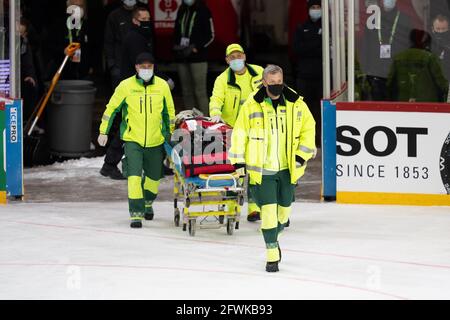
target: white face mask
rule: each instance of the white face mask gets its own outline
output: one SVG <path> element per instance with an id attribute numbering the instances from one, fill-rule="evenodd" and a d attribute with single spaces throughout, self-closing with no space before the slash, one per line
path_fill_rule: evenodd
<path id="1" fill-rule="evenodd" d="M 394 9 L 396 5 L 396 0 L 383 0 L 383 4 L 385 9 L 389 11 L 390 10 Z"/>
<path id="2" fill-rule="evenodd" d="M 195 0 L 184 0 L 184 3 L 188 6 L 192 6 L 194 4 Z"/>
<path id="3" fill-rule="evenodd" d="M 320 9 L 311 9 L 310 8 L 309 13 L 311 20 L 315 21 L 319 20 L 322 16 L 322 13 Z"/>
<path id="4" fill-rule="evenodd" d="M 128 7 L 133 7 L 135 6 L 137 1 L 135 0 L 123 0 L 123 4 Z"/>
<path id="5" fill-rule="evenodd" d="M 245 60 L 243 59 L 233 59 L 235 60 L 231 60 L 229 66 L 230 64 L 230 68 L 235 72 L 238 72 L 244 69 L 245 65 Z"/>
<path id="6" fill-rule="evenodd" d="M 139 69 L 138 74 L 140 78 L 146 82 L 150 80 L 153 76 L 154 72 L 153 69 Z"/>

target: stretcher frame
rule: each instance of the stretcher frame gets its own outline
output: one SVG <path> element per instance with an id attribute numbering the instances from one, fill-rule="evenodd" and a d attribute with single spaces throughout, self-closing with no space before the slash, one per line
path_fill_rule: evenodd
<path id="1" fill-rule="evenodd" d="M 243 186 L 243 178 L 237 178 L 229 173 L 208 175 L 205 186 L 200 186 L 192 182 L 192 179 L 186 178 L 183 173 L 180 156 L 170 145 L 166 144 L 166 150 L 169 155 L 170 166 L 174 173 L 174 223 L 177 228 L 182 223 L 182 231 L 187 230 L 190 236 L 195 236 L 197 229 L 219 229 L 226 226 L 227 235 L 232 235 L 239 227 L 241 208 L 244 202 L 244 197 L 245 189 Z M 212 186 L 211 184 L 215 179 L 233 181 L 233 185 L 221 187 Z M 217 206 L 217 210 L 206 210 L 204 206 Z M 183 202 L 183 208 L 179 207 L 179 202 Z M 207 221 L 213 216 L 214 221 Z M 201 210 L 195 209 L 202 206 Z"/>

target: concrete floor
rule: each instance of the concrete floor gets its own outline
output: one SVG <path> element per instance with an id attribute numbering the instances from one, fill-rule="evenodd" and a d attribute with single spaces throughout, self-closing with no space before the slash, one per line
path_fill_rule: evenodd
<path id="1" fill-rule="evenodd" d="M 126 201 L 127 197 L 127 185 L 126 181 L 117 181 L 101 176 L 99 171 L 103 163 L 102 157 L 77 160 L 71 160 L 60 163 L 56 163 L 50 166 L 44 166 L 25 169 L 24 173 L 25 197 L 25 202 L 38 202 L 42 203 L 55 202 L 97 202 Z M 296 197 L 297 201 L 310 201 L 317 202 L 320 200 L 321 180 L 321 153 L 319 149 L 316 159 L 310 161 L 305 175 L 301 180 L 296 190 Z M 162 180 L 158 197 L 158 201 L 171 201 L 173 198 L 173 177 L 167 176 Z"/>

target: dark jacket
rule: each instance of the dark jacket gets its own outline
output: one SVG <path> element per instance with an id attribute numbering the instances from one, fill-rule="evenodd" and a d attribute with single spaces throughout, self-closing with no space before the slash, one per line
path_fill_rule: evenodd
<path id="1" fill-rule="evenodd" d="M 294 51 L 297 56 L 297 76 L 300 78 L 312 78 L 317 79 L 322 78 L 322 23 L 321 19 L 315 22 L 310 19 L 304 23 L 298 26 L 294 38 L 293 47 Z"/>
<path id="2" fill-rule="evenodd" d="M 148 52 L 153 54 L 152 37 L 151 29 L 149 33 L 143 32 L 141 28 L 133 24 L 133 26 L 124 39 L 123 44 L 121 63 L 121 80 L 127 79 L 136 73 L 135 66 L 136 59 L 139 54 L 143 52 Z"/>
<path id="3" fill-rule="evenodd" d="M 407 49 L 410 44 L 409 36 L 412 29 L 412 25 L 410 20 L 404 13 L 400 12 L 398 21 L 391 46 L 391 59 L 381 59 L 380 54 L 380 43 L 378 35 L 378 29 L 369 30 L 366 26 L 364 36 L 361 40 L 362 44 L 360 52 L 360 60 L 363 73 L 372 76 L 387 78 L 389 71 L 389 69 L 395 55 Z M 398 8 L 388 12 L 381 10 L 381 37 L 383 44 L 389 44 L 390 39 L 398 11 Z"/>
<path id="4" fill-rule="evenodd" d="M 197 0 L 195 4 L 190 7 L 184 4 L 179 9 L 175 23 L 174 48 L 177 62 L 186 62 L 190 63 L 195 62 L 203 62 L 207 61 L 207 50 L 214 39 L 214 27 L 211 13 L 207 6 L 201 0 Z M 184 48 L 180 46 L 182 37 L 190 38 L 190 46 Z M 198 53 L 191 52 L 194 47 L 198 50 Z"/>
<path id="5" fill-rule="evenodd" d="M 76 63 L 69 60 L 64 69 L 62 75 L 62 79 L 84 79 L 88 77 L 89 69 L 93 67 L 93 57 L 94 51 L 93 46 L 94 44 L 91 40 L 91 36 L 89 32 L 87 19 L 82 19 L 81 29 L 75 29 L 69 30 L 67 26 L 67 16 L 63 19 L 59 19 L 50 31 L 49 49 L 54 66 L 59 67 L 65 57 L 64 50 L 70 43 L 70 38 L 72 38 L 72 42 L 77 42 L 81 44 L 81 62 Z"/>
<path id="6" fill-rule="evenodd" d="M 440 37 L 436 34 L 433 35 L 432 50 L 432 52 L 438 56 L 441 62 L 442 67 L 447 80 L 450 80 L 450 32 L 449 30 L 444 37 Z"/>
<path id="7" fill-rule="evenodd" d="M 105 30 L 104 46 L 106 58 L 107 68 L 113 73 L 120 76 L 120 71 L 122 55 L 122 45 L 126 35 L 132 27 L 132 11 L 126 10 L 123 6 L 110 13 L 107 19 Z"/>
<path id="8" fill-rule="evenodd" d="M 21 38 L 21 59 L 20 57 L 21 66 L 20 71 L 21 69 L 21 74 L 22 82 L 25 78 L 29 77 L 33 78 L 36 82 L 38 80 L 36 74 L 35 65 L 34 67 L 33 53 L 30 44 L 29 44 L 27 39 Z"/>

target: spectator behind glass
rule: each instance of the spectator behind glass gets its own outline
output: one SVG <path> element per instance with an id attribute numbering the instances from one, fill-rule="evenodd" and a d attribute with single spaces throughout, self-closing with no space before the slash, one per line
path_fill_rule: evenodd
<path id="1" fill-rule="evenodd" d="M 124 39 L 123 44 L 121 67 L 121 80 L 123 80 L 130 77 L 136 73 L 135 64 L 136 59 L 139 54 L 145 52 L 153 54 L 153 44 L 152 46 L 153 39 L 150 13 L 148 9 L 142 7 L 138 7 L 133 10 L 132 19 L 132 27 Z"/>
<path id="2" fill-rule="evenodd" d="M 139 7 L 148 9 L 149 7 L 148 0 L 137 0 L 137 6 Z"/>
<path id="3" fill-rule="evenodd" d="M 180 6 L 175 23 L 175 37 L 174 49 L 176 57 L 178 72 L 181 84 L 185 109 L 191 109 L 195 107 L 201 111 L 206 117 L 209 112 L 209 105 L 207 93 L 207 71 L 208 67 L 207 58 L 207 54 L 208 48 L 214 39 L 214 29 L 212 17 L 210 11 L 202 0 L 183 0 L 183 4 Z"/>
<path id="4" fill-rule="evenodd" d="M 136 6 L 136 0 L 122 0 L 122 6 L 116 9 L 110 13 L 107 19 L 105 30 L 104 47 L 107 67 L 110 73 L 112 89 L 114 90 L 116 86 L 120 83 L 121 77 L 121 64 L 123 49 L 123 40 L 132 26 L 132 13 Z"/>
<path id="5" fill-rule="evenodd" d="M 316 122 L 316 145 L 320 147 L 321 139 L 321 113 L 320 102 L 323 96 L 322 81 L 322 19 L 321 0 L 311 0 L 308 2 L 309 14 L 309 18 L 304 24 L 300 24 L 297 29 L 294 38 L 293 47 L 298 59 L 297 62 L 297 79 L 296 81 L 298 93 L 304 97 Z"/>
<path id="6" fill-rule="evenodd" d="M 383 0 L 379 2 L 381 19 L 380 23 L 381 29 L 378 29 L 371 25 L 368 26 L 364 20 L 365 32 L 361 43 L 360 58 L 362 72 L 366 74 L 371 88 L 369 95 L 369 100 L 381 101 L 386 100 L 386 82 L 391 64 L 395 55 L 409 47 L 409 35 L 412 28 L 410 19 L 402 12 L 398 9 L 396 0 Z M 369 30 L 368 27 L 374 27 Z"/>
<path id="7" fill-rule="evenodd" d="M 433 21 L 432 26 L 432 52 L 436 54 L 439 58 L 441 62 L 444 72 L 445 77 L 446 75 L 447 80 L 450 80 L 450 41 L 449 20 L 447 16 L 441 15 L 437 15 Z"/>
<path id="8" fill-rule="evenodd" d="M 76 53 L 73 58 L 69 60 L 64 69 L 61 78 L 66 79 L 77 80 L 90 79 L 93 72 L 93 55 L 94 51 L 92 47 L 93 43 L 91 43 L 88 28 L 86 4 L 85 0 L 67 0 L 67 8 L 70 12 L 66 14 L 63 18 L 58 19 L 51 31 L 49 42 L 49 49 L 51 53 L 53 74 L 62 62 L 66 53 L 65 48 L 71 43 L 76 42 L 81 44 L 81 48 Z"/>
<path id="9" fill-rule="evenodd" d="M 411 48 L 408 49 L 396 55 L 392 64 L 387 82 L 387 86 L 390 98 L 394 101 L 423 102 L 444 102 L 447 100 L 448 88 L 448 82 L 445 78 L 438 57 L 430 51 L 431 39 L 430 34 L 422 30 L 413 29 L 410 35 Z"/>
<path id="10" fill-rule="evenodd" d="M 22 78 L 21 86 L 21 90 L 24 103 L 23 119 L 25 123 L 28 120 L 32 113 L 37 101 L 38 91 L 37 78 L 33 58 L 33 54 L 28 38 L 28 32 L 29 22 L 23 18 L 20 20 L 19 33 L 20 31 L 21 55 L 21 80 Z"/>

